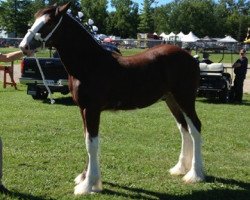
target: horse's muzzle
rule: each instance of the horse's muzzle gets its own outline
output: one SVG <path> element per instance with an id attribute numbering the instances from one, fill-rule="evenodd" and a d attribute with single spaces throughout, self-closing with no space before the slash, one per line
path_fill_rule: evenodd
<path id="1" fill-rule="evenodd" d="M 41 42 L 34 40 L 32 40 L 29 44 L 21 43 L 20 43 L 19 47 L 25 56 L 26 54 L 28 57 L 31 51 L 35 51 L 37 48 L 41 47 Z"/>
<path id="2" fill-rule="evenodd" d="M 25 55 L 29 54 L 28 53 L 29 48 L 27 44 L 26 46 L 19 46 L 19 47 L 23 53 Z"/>

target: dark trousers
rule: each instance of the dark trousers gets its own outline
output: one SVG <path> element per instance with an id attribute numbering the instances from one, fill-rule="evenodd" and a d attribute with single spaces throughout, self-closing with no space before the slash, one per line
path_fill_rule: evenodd
<path id="1" fill-rule="evenodd" d="M 233 86 L 234 94 L 234 100 L 237 101 L 241 102 L 242 100 L 243 94 L 243 90 L 244 78 L 240 77 L 236 75 L 234 81 L 234 88 Z"/>

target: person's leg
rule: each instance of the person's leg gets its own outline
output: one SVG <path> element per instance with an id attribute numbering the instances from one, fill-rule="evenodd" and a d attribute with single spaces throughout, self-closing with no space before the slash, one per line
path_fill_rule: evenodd
<path id="1" fill-rule="evenodd" d="M 234 82 L 234 93 L 235 91 L 234 101 L 240 102 L 242 101 L 243 93 L 243 85 L 244 79 L 240 78 L 236 76 Z"/>

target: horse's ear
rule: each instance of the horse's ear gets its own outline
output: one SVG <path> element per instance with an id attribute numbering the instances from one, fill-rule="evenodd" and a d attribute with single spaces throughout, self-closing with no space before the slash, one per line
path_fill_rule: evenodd
<path id="1" fill-rule="evenodd" d="M 69 2 L 63 5 L 58 7 L 56 11 L 56 17 L 57 15 L 61 15 L 65 14 L 70 7 L 71 6 L 71 2 Z"/>

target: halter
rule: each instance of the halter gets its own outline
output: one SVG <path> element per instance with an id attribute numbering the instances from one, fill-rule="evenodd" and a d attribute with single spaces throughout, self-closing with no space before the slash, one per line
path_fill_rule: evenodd
<path id="1" fill-rule="evenodd" d="M 42 17 L 38 18 L 32 26 L 28 31 L 23 39 L 20 44 L 19 47 L 24 47 L 29 44 L 32 40 L 32 39 L 36 39 L 35 40 L 43 43 L 43 47 L 44 47 L 46 42 L 49 40 L 52 35 L 56 30 L 62 21 L 63 16 L 62 16 L 56 25 L 48 35 L 44 38 L 42 38 L 40 33 L 37 32 L 45 25 L 46 21 L 46 16 L 48 15 L 43 15 Z"/>
<path id="2" fill-rule="evenodd" d="M 20 44 L 20 46 L 24 46 L 28 43 L 34 38 L 37 41 L 42 42 L 43 46 L 43 50 L 45 47 L 45 43 L 49 40 L 52 35 L 56 30 L 60 24 L 62 20 L 63 17 L 62 16 L 56 25 L 48 35 L 44 38 L 41 37 L 41 33 L 38 33 L 38 32 L 45 24 L 45 16 L 42 17 L 42 18 L 35 22 L 31 28 L 32 29 L 29 29 L 23 40 Z M 49 94 L 49 97 L 52 105 L 56 101 L 53 99 L 51 90 L 50 89 L 46 80 L 40 64 L 36 54 L 35 55 L 35 59 L 38 67 L 45 86 Z"/>
<path id="3" fill-rule="evenodd" d="M 45 47 L 45 43 L 49 40 L 52 35 L 56 30 L 60 24 L 62 20 L 63 17 L 62 16 L 56 25 L 48 35 L 44 38 L 41 37 L 41 33 L 37 33 L 30 29 L 27 31 L 34 36 L 34 39 L 38 41 L 43 43 L 43 47 Z"/>
<path id="4" fill-rule="evenodd" d="M 34 31 L 31 29 L 28 30 L 29 33 L 34 36 L 34 39 L 40 42 L 42 42 L 43 46 L 43 50 L 45 47 L 45 43 L 49 40 L 52 35 L 56 30 L 60 24 L 62 20 L 63 17 L 62 16 L 56 25 L 48 35 L 44 38 L 41 37 L 41 33 L 38 33 Z M 53 98 L 52 93 L 45 79 L 45 77 L 41 66 L 38 59 L 37 60 L 37 56 L 35 54 L 35 59 L 41 75 L 43 80 L 43 82 L 49 94 L 49 97 L 52 105 L 53 103 L 54 105 L 55 101 Z"/>

